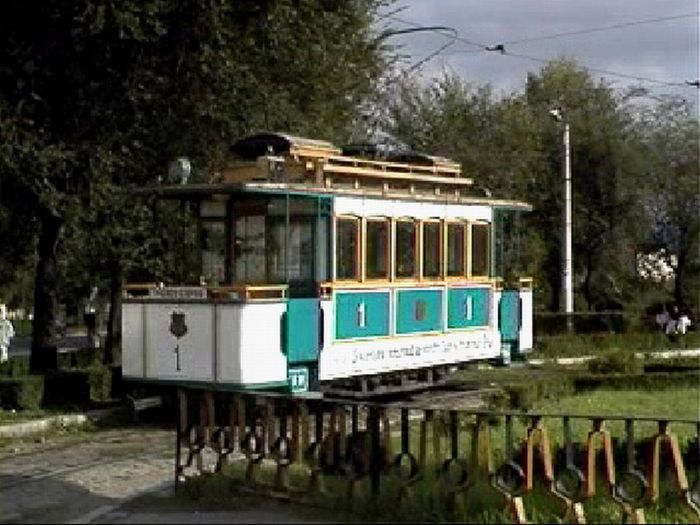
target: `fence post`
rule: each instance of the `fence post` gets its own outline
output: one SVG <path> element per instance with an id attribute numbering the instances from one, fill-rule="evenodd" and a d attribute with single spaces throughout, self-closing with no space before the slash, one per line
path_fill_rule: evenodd
<path id="1" fill-rule="evenodd" d="M 370 446 L 370 486 L 372 496 L 376 498 L 379 494 L 381 473 L 383 468 L 382 462 L 381 445 L 382 441 L 380 433 L 380 415 L 379 408 L 372 405 L 369 409 L 369 418 Z"/>

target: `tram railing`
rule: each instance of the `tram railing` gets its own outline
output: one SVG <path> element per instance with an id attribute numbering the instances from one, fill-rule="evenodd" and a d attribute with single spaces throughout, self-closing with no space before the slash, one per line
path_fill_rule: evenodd
<path id="1" fill-rule="evenodd" d="M 282 395 L 179 390 L 175 478 L 176 488 L 190 476 L 205 472 L 221 472 L 228 464 L 239 463 L 245 467 L 245 483 L 258 489 L 264 488 L 301 497 L 323 491 L 326 479 L 343 482 L 345 498 L 354 499 L 361 484 L 374 499 L 389 486 L 399 501 L 405 501 L 418 491 L 435 490 L 434 500 L 450 512 L 478 486 L 487 486 L 499 494 L 501 509 L 507 509 L 516 523 L 525 523 L 540 500 L 527 496 L 536 490 L 559 501 L 562 521 L 586 522 L 586 502 L 602 495 L 609 498 L 624 522 L 645 523 L 645 511 L 669 491 L 677 493 L 677 504 L 700 518 L 700 420 L 619 416 L 605 416 L 504 411 L 456 410 L 449 407 L 411 404 L 386 404 L 291 397 Z M 301 468 L 303 481 L 290 482 L 288 471 L 293 464 Z M 264 482 L 263 465 L 274 469 L 274 481 Z"/>

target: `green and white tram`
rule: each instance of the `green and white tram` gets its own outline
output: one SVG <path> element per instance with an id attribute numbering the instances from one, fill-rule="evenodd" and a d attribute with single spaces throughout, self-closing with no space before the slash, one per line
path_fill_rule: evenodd
<path id="1" fill-rule="evenodd" d="M 448 369 L 469 361 L 506 359 L 532 349 L 532 280 L 511 278 L 504 288 L 501 270 L 505 239 L 501 225 L 511 216 L 530 209 L 527 203 L 473 196 L 472 180 L 463 176 L 459 165 L 445 158 L 406 154 L 377 160 L 349 154 L 327 142 L 271 133 L 244 137 L 233 146 L 233 159 L 217 183 L 163 185 L 150 189 L 159 198 L 195 202 L 202 241 L 200 281 L 126 286 L 123 304 L 123 376 L 129 380 L 227 390 L 286 389 L 294 392 L 332 390 L 360 395 L 404 389 L 438 381 Z"/>

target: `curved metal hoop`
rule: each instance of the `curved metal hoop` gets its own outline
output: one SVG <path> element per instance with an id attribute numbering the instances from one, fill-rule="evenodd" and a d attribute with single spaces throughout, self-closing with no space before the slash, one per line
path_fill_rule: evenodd
<path id="1" fill-rule="evenodd" d="M 259 463 L 264 459 L 263 442 L 253 431 L 249 431 L 243 438 L 240 445 L 246 457 L 255 463 Z"/>
<path id="2" fill-rule="evenodd" d="M 444 481 L 455 489 L 461 489 L 466 488 L 470 480 L 470 477 L 467 463 L 463 459 L 457 458 L 452 458 L 443 462 L 440 468 L 440 475 Z M 455 469 L 457 473 L 456 477 L 453 476 Z"/>
<path id="3" fill-rule="evenodd" d="M 323 464 L 322 443 L 316 441 L 316 442 L 311 443 L 304 453 L 304 460 L 307 465 L 313 470 L 319 470 L 322 468 Z"/>
<path id="4" fill-rule="evenodd" d="M 631 469 L 623 472 L 617 476 L 616 482 L 613 488 L 613 495 L 622 502 L 629 505 L 634 508 L 640 508 L 644 506 L 649 485 L 643 473 L 635 469 Z"/>
<path id="5" fill-rule="evenodd" d="M 586 498 L 583 491 L 586 481 L 586 477 L 580 469 L 569 465 L 556 475 L 554 481 L 554 489 L 557 493 L 574 502 L 579 502 Z"/>
<path id="6" fill-rule="evenodd" d="M 369 472 L 369 467 L 364 449 L 365 445 L 363 435 L 351 435 L 348 441 L 349 445 L 347 448 L 344 460 L 345 468 L 348 474 L 355 478 L 361 477 L 365 475 Z"/>
<path id="7" fill-rule="evenodd" d="M 514 461 L 509 461 L 500 466 L 492 477 L 492 484 L 498 489 L 509 496 L 514 497 L 522 495 L 526 479 L 525 473 L 520 465 Z"/>
<path id="8" fill-rule="evenodd" d="M 409 452 L 402 452 L 396 455 L 392 463 L 392 470 L 395 476 L 405 482 L 412 481 L 418 477 L 419 469 L 418 463 L 415 457 Z M 407 460 L 408 464 L 404 465 L 404 460 Z"/>
<path id="9" fill-rule="evenodd" d="M 293 459 L 292 447 L 290 445 L 290 440 L 285 436 L 281 436 L 276 439 L 271 448 L 270 453 L 279 466 L 287 466 L 292 463 Z"/>

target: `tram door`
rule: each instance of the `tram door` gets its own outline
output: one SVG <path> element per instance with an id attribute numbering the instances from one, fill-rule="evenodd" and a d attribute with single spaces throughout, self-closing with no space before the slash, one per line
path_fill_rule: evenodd
<path id="1" fill-rule="evenodd" d="M 298 392 L 306 391 L 315 387 L 318 373 L 317 368 L 320 346 L 321 328 L 321 312 L 319 298 L 289 298 L 287 306 L 287 311 L 285 316 L 284 341 L 288 364 L 288 375 L 291 392 Z"/>
<path id="2" fill-rule="evenodd" d="M 499 329 L 501 336 L 502 353 L 504 362 L 510 363 L 513 352 L 517 351 L 519 342 L 520 318 L 520 299 L 518 290 L 502 290 L 499 306 Z"/>

